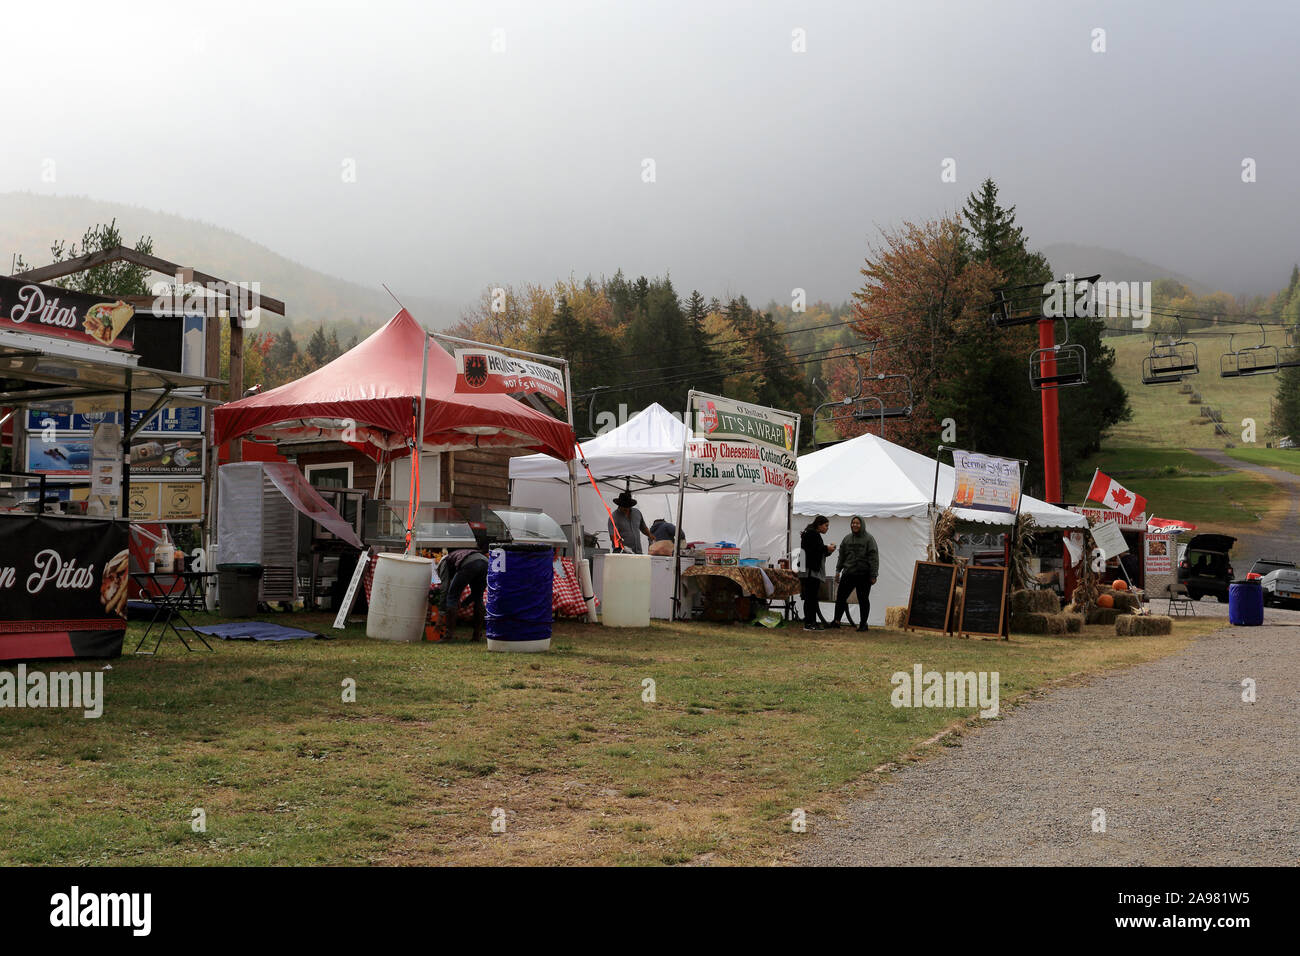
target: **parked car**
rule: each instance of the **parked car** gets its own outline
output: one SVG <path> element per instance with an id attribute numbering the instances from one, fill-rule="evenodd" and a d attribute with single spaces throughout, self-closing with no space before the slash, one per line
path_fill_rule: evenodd
<path id="1" fill-rule="evenodd" d="M 1300 604 L 1300 567 L 1296 563 L 1279 559 L 1259 558 L 1252 566 L 1249 573 L 1260 575 L 1266 604 L 1280 605 L 1289 604 Z"/>
<path id="2" fill-rule="evenodd" d="M 1188 596 L 1195 601 L 1206 595 L 1213 595 L 1226 604 L 1228 597 L 1228 590 L 1235 574 L 1230 562 L 1230 552 L 1237 538 L 1227 535 L 1206 533 L 1194 535 L 1188 542 L 1179 562 L 1178 571 L 1178 581 L 1186 586 Z"/>

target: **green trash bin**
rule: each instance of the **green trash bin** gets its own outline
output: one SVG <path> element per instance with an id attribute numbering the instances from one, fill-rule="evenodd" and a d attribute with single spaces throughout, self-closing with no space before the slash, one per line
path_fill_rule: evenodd
<path id="1" fill-rule="evenodd" d="M 263 572 L 263 566 L 253 563 L 222 563 L 217 565 L 219 609 L 220 616 L 229 618 L 250 617 L 257 613 L 260 582 Z"/>

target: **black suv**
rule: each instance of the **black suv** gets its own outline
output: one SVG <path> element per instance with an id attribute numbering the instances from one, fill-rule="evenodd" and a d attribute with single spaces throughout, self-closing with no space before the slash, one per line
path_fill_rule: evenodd
<path id="1" fill-rule="evenodd" d="M 1234 573 L 1230 560 L 1230 552 L 1236 541 L 1235 537 L 1219 534 L 1197 534 L 1190 539 L 1178 567 L 1178 581 L 1186 586 L 1188 596 L 1195 601 L 1206 595 L 1214 595 L 1226 604 Z"/>

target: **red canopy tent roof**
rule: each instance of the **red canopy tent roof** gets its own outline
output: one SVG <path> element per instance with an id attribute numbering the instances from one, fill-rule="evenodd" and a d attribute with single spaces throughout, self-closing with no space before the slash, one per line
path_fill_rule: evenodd
<path id="1" fill-rule="evenodd" d="M 487 447 L 521 447 L 568 461 L 572 456 L 575 438 L 571 426 L 503 394 L 471 395 L 454 392 L 457 374 L 454 358 L 431 339 L 405 309 L 381 328 L 351 350 L 316 371 L 283 386 L 218 407 L 214 412 L 216 443 L 247 437 L 275 441 L 340 440 L 375 459 L 400 457 L 410 452 L 405 442 L 414 432 L 422 369 L 422 345 L 429 350 L 424 437 L 425 449 L 452 450 Z"/>

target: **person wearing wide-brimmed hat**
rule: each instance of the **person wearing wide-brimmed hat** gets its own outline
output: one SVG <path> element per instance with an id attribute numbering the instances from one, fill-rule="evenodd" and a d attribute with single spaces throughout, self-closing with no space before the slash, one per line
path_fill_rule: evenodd
<path id="1" fill-rule="evenodd" d="M 644 554 L 641 539 L 642 534 L 647 538 L 653 537 L 645 522 L 641 512 L 635 507 L 637 500 L 625 489 L 612 501 L 617 508 L 612 514 L 612 519 L 607 523 L 612 545 L 615 537 L 615 528 L 621 538 L 625 550 L 638 554 Z"/>

